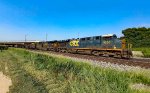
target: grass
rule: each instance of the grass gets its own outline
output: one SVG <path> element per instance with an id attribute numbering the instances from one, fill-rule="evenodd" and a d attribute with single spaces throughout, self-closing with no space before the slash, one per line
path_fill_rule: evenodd
<path id="1" fill-rule="evenodd" d="M 134 51 L 142 51 L 144 55 L 144 57 L 149 58 L 150 58 L 150 47 L 148 48 L 143 48 L 145 47 L 141 48 L 133 48 Z"/>
<path id="2" fill-rule="evenodd" d="M 149 91 L 139 90 L 135 90 L 128 87 L 132 84 L 137 83 L 142 83 L 148 85 L 150 84 L 150 72 L 144 72 L 140 71 L 136 72 L 132 71 L 129 72 L 125 71 L 119 71 L 109 68 L 102 68 L 93 66 L 87 63 L 72 61 L 74 60 L 64 58 L 60 58 L 53 56 L 35 53 L 30 52 L 23 49 L 9 49 L 9 50 L 1 52 L 0 55 L 0 60 L 1 58 L 0 65 L 1 65 L 0 70 L 12 78 L 13 84 L 13 85 L 10 89 L 10 93 L 149 93 Z M 6 73 L 4 66 L 7 64 L 9 71 Z"/>
<path id="3" fill-rule="evenodd" d="M 14 51 L 9 51 L 11 50 L 7 51 L 0 52 L 0 71 L 1 71 L 6 75 L 8 75 L 11 79 L 13 84 L 14 85 L 10 87 L 10 89 L 9 93 L 47 93 L 45 88 L 42 83 L 38 82 L 38 80 L 30 75 L 29 73 L 25 71 L 26 70 L 21 68 L 22 64 L 23 61 L 24 63 L 24 59 L 20 59 L 20 57 L 16 57 L 14 53 Z M 8 67 L 8 70 L 4 69 L 7 67 Z"/>

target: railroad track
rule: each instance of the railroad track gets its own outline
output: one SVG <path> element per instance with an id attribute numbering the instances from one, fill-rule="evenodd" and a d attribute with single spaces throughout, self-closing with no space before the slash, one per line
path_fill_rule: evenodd
<path id="1" fill-rule="evenodd" d="M 66 56 L 78 58 L 83 59 L 96 61 L 103 62 L 107 62 L 115 64 L 124 65 L 133 66 L 137 66 L 148 69 L 149 67 L 150 69 L 150 59 L 143 59 L 145 58 L 139 59 L 134 58 L 128 59 L 123 59 L 119 58 L 107 57 L 97 56 L 89 55 L 79 54 L 65 53 L 58 52 L 48 51 L 43 51 L 45 52 L 54 54 Z M 33 51 L 44 52 L 41 50 L 31 50 Z"/>

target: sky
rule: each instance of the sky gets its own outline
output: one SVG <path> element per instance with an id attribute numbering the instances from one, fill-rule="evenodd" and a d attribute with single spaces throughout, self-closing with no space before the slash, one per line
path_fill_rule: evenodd
<path id="1" fill-rule="evenodd" d="M 150 27 L 150 0 L 0 0 L 0 41 L 20 41 L 25 39 L 25 35 L 27 36 L 27 40 L 46 40 L 46 34 L 48 35 L 47 40 L 59 40 L 71 38 L 86 37 L 91 36 L 95 36 L 107 34 L 115 34 L 119 37 L 122 36 L 122 30 L 123 30 L 130 27 Z"/>

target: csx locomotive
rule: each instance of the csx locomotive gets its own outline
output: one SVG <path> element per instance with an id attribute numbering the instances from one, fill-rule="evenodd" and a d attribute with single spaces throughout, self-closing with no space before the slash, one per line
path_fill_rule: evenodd
<path id="1" fill-rule="evenodd" d="M 87 54 L 99 56 L 106 56 L 115 57 L 128 58 L 132 57 L 132 55 L 131 46 L 129 46 L 127 45 L 125 40 L 119 40 L 115 34 L 109 34 L 107 35 L 97 36 L 81 38 L 74 39 L 62 40 L 49 41 L 45 42 L 31 43 L 25 45 L 26 47 L 27 48 L 32 49 L 45 50 L 50 51 L 63 52 L 74 53 Z M 126 47 L 127 46 L 129 47 Z"/>

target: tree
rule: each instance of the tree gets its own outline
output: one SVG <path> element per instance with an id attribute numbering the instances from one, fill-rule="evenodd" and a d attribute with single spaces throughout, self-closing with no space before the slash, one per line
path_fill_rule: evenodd
<path id="1" fill-rule="evenodd" d="M 122 31 L 122 33 L 123 33 L 125 38 L 127 42 L 133 44 L 133 47 L 150 47 L 150 28 L 140 27 L 142 28 L 128 28 Z"/>

